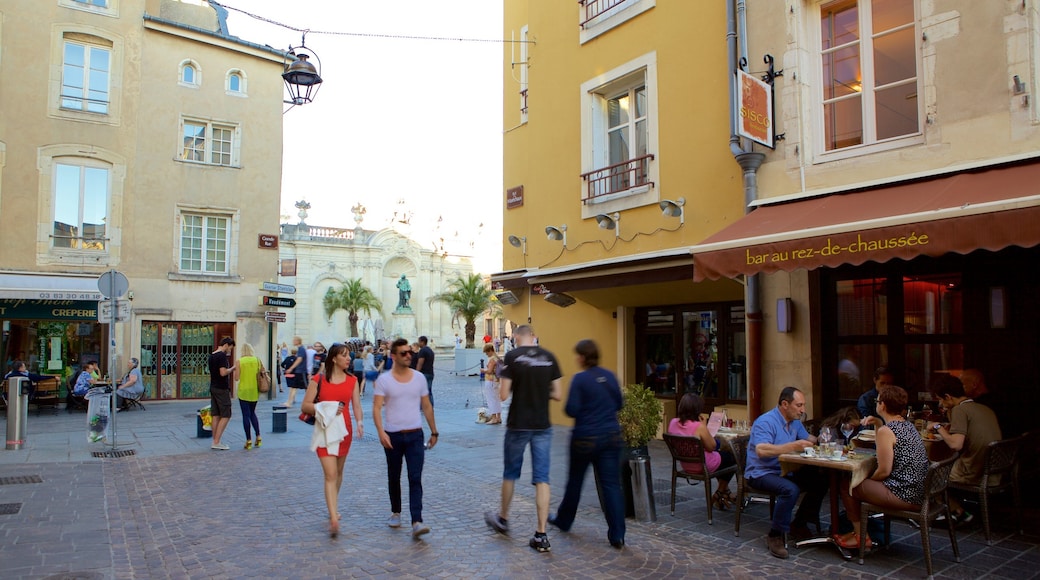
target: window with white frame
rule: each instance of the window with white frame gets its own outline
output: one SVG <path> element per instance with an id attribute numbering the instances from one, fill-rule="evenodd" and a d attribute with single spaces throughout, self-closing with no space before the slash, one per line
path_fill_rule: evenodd
<path id="1" fill-rule="evenodd" d="M 579 0 L 578 4 L 579 42 L 583 44 L 594 38 L 655 7 L 657 0 Z"/>
<path id="2" fill-rule="evenodd" d="M 84 35 L 67 35 L 63 43 L 63 54 L 60 102 L 61 108 L 92 113 L 105 114 L 109 113 L 110 95 L 110 85 L 111 47 L 98 45 L 80 38 Z"/>
<path id="3" fill-rule="evenodd" d="M 57 0 L 58 5 L 64 7 L 93 13 L 111 17 L 118 17 L 119 13 L 119 0 Z"/>
<path id="4" fill-rule="evenodd" d="M 237 96 L 245 96 L 246 90 L 246 81 L 244 73 L 239 70 L 232 70 L 227 73 L 226 82 L 226 91 L 230 94 Z"/>
<path id="5" fill-rule="evenodd" d="M 231 243 L 231 217 L 226 215 L 210 215 L 203 213 L 193 213 L 181 212 L 180 252 L 179 269 L 183 273 L 214 275 L 227 275 L 229 271 L 229 251 Z"/>
<path id="6" fill-rule="evenodd" d="M 520 31 L 520 44 L 519 48 L 520 58 L 519 62 L 520 86 L 520 103 L 521 123 L 526 123 L 528 120 L 528 66 L 529 52 L 528 48 L 529 28 L 526 24 Z"/>
<path id="7" fill-rule="evenodd" d="M 189 119 L 183 119 L 182 124 L 182 147 L 180 157 L 183 161 L 187 161 L 226 166 L 237 166 L 237 142 L 238 128 L 232 125 Z"/>
<path id="8" fill-rule="evenodd" d="M 202 82 L 202 70 L 200 65 L 192 59 L 184 59 L 179 65 L 178 84 L 190 88 L 199 88 Z"/>
<path id="9" fill-rule="evenodd" d="M 827 153 L 898 141 L 921 133 L 918 74 L 919 60 L 917 45 L 915 2 L 911 0 L 841 0 L 823 4 L 820 9 L 820 39 L 822 102 L 822 152 Z"/>
<path id="10" fill-rule="evenodd" d="M 61 159 L 55 161 L 53 178 L 54 188 L 52 247 L 82 250 L 105 250 L 110 192 L 110 172 L 108 167 L 87 160 Z"/>
<path id="11" fill-rule="evenodd" d="M 75 2 L 103 8 L 106 8 L 108 5 L 108 0 L 72 0 Z"/>
<path id="12" fill-rule="evenodd" d="M 589 161 L 592 165 L 581 175 L 586 185 L 583 200 L 586 204 L 621 194 L 646 190 L 652 183 L 650 179 L 650 168 L 653 157 L 649 146 L 650 136 L 647 71 L 643 68 L 588 91 L 591 109 Z"/>

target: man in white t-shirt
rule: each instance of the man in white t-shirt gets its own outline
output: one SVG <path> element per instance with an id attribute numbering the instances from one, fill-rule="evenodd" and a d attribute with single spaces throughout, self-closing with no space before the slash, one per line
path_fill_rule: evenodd
<path id="1" fill-rule="evenodd" d="M 421 481 L 425 449 L 431 449 L 436 445 L 439 435 L 436 428 L 433 407 L 429 399 L 429 391 L 426 376 L 410 368 L 410 360 L 414 354 L 407 340 L 402 338 L 394 341 L 390 346 L 389 355 L 394 364 L 390 371 L 379 375 L 374 386 L 372 415 L 387 461 L 389 494 L 392 514 L 388 522 L 389 527 L 396 528 L 401 526 L 401 480 L 402 460 L 407 463 L 410 512 L 413 538 L 430 532 L 430 528 L 422 521 L 422 504 L 423 490 Z M 430 438 L 425 444 L 422 423 L 423 414 L 431 431 Z M 384 405 L 386 410 L 384 421 L 383 413 Z"/>

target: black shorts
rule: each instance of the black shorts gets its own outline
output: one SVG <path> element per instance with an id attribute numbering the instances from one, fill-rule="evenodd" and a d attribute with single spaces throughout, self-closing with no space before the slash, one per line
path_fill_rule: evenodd
<path id="1" fill-rule="evenodd" d="M 231 395 L 230 389 L 215 388 L 211 387 L 211 417 L 229 418 L 232 416 Z"/>

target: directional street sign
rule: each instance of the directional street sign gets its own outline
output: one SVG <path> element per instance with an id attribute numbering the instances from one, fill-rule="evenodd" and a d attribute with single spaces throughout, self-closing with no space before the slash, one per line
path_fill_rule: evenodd
<path id="1" fill-rule="evenodd" d="M 270 296 L 260 296 L 260 305 L 267 306 L 294 308 L 296 304 L 295 299 Z"/>
<path id="2" fill-rule="evenodd" d="M 286 322 L 286 313 L 279 311 L 266 311 L 265 314 L 265 321 L 270 322 L 276 323 L 281 322 Z"/>
<path id="3" fill-rule="evenodd" d="M 287 294 L 295 294 L 296 290 L 295 286 L 270 282 L 260 282 L 260 290 L 268 292 Z"/>
<path id="4" fill-rule="evenodd" d="M 98 301 L 98 322 L 103 323 L 112 323 L 112 301 L 106 300 Z M 118 300 L 116 303 L 116 322 L 123 322 L 130 319 L 131 312 L 131 308 L 129 300 Z"/>

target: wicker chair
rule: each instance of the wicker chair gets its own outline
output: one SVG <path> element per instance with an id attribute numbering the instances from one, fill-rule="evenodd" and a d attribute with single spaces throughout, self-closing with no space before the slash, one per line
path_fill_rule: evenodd
<path id="1" fill-rule="evenodd" d="M 704 483 L 704 487 L 709 525 L 713 524 L 713 508 L 711 498 L 711 479 L 723 475 L 736 474 L 736 466 L 729 466 L 710 473 L 707 470 L 705 457 L 706 453 L 700 438 L 668 434 L 664 434 L 663 438 L 672 456 L 671 497 L 671 512 L 674 516 L 677 478 L 684 478 L 689 483 L 700 482 Z M 700 465 L 700 471 L 688 471 L 683 469 L 682 463 Z"/>
<path id="2" fill-rule="evenodd" d="M 929 531 L 931 523 L 941 515 L 945 515 L 955 561 L 960 562 L 959 550 L 948 501 L 948 480 L 953 464 L 957 458 L 957 454 L 940 462 L 931 462 L 925 478 L 925 500 L 918 511 L 904 510 L 872 504 L 868 502 L 862 502 L 860 530 L 867 530 L 869 513 L 884 513 L 885 546 L 891 545 L 891 518 L 908 519 L 917 523 L 920 531 L 928 576 L 932 577 L 932 558 Z M 861 533 L 860 537 L 859 552 L 859 563 L 863 565 L 864 559 L 866 533 Z"/>
<path id="3" fill-rule="evenodd" d="M 726 440 L 736 461 L 736 470 L 737 496 L 734 535 L 739 537 L 741 515 L 750 499 L 754 495 L 769 497 L 769 513 L 772 518 L 776 500 L 776 495 L 770 492 L 758 489 L 751 486 L 744 476 L 748 443 L 751 436 L 743 435 Z"/>
<path id="4" fill-rule="evenodd" d="M 1011 490 L 1018 526 L 1019 534 L 1023 533 L 1022 508 L 1018 469 L 1019 463 L 1019 451 L 1027 440 L 1027 434 L 1013 438 L 989 443 L 984 452 L 983 474 L 979 482 L 972 484 L 950 482 L 949 487 L 958 490 L 978 494 L 987 545 L 992 545 L 990 520 L 989 495 Z"/>

